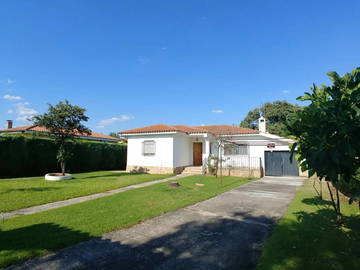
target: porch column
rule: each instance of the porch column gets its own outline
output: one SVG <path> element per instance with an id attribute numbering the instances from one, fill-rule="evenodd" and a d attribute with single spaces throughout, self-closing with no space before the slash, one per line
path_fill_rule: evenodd
<path id="1" fill-rule="evenodd" d="M 209 158 L 208 157 L 210 154 L 210 142 L 209 138 L 205 138 L 205 146 L 203 159 Z"/>

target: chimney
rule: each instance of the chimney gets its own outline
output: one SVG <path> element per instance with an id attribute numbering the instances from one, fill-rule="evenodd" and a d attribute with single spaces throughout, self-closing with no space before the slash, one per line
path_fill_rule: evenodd
<path id="1" fill-rule="evenodd" d="M 265 119 L 262 115 L 258 120 L 259 121 L 258 124 L 258 128 L 261 133 L 266 133 L 266 117 Z"/>
<path id="2" fill-rule="evenodd" d="M 6 123 L 6 129 L 10 129 L 13 128 L 13 120 L 7 120 Z"/>

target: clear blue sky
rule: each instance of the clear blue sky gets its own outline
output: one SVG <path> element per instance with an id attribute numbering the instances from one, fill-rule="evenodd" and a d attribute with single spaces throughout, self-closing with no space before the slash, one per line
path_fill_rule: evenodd
<path id="1" fill-rule="evenodd" d="M 90 118 L 88 127 L 103 133 L 158 123 L 198 125 L 205 124 L 238 124 L 249 110 L 267 101 L 284 100 L 295 102 L 295 98 L 308 90 L 312 83 L 330 83 L 324 73 L 335 70 L 342 74 L 360 65 L 360 1 L 338 1 L 320 0 L 304 1 L 250 0 L 246 1 L 194 0 L 135 1 L 85 0 L 2 0 L 0 11 L 0 119 L 1 125 L 7 119 L 14 119 L 17 126 L 29 123 L 21 120 L 35 113 L 46 112 L 48 102 L 54 104 L 67 98 L 71 103 L 85 107 Z"/>

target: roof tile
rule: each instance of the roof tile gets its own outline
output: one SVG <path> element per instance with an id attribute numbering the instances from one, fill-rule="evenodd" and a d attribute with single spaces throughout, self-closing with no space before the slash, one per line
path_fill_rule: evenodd
<path id="1" fill-rule="evenodd" d="M 142 133 L 163 132 L 170 132 L 179 131 L 174 127 L 169 125 L 161 124 L 157 124 L 153 125 L 144 127 L 127 130 L 118 133 L 123 134 Z"/>
<path id="2" fill-rule="evenodd" d="M 158 124 L 149 126 L 122 131 L 118 133 L 124 135 L 128 134 L 145 133 L 171 132 L 196 133 L 211 133 L 217 135 L 224 135 L 245 134 L 258 134 L 260 131 L 246 128 L 237 127 L 229 125 L 220 125 L 198 126 L 174 125 L 174 126 L 162 124 Z"/>
<path id="3" fill-rule="evenodd" d="M 202 128 L 211 133 L 218 135 L 225 135 L 244 134 L 257 134 L 260 132 L 257 130 L 246 128 L 228 125 L 209 125 L 207 126 L 199 126 L 195 128 Z"/>

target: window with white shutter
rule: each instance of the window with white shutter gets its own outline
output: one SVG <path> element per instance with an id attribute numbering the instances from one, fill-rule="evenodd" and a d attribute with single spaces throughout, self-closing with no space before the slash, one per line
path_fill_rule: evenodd
<path id="1" fill-rule="evenodd" d="M 143 155 L 155 155 L 156 150 L 156 146 L 155 141 L 151 140 L 145 140 L 147 141 L 143 141 Z"/>

